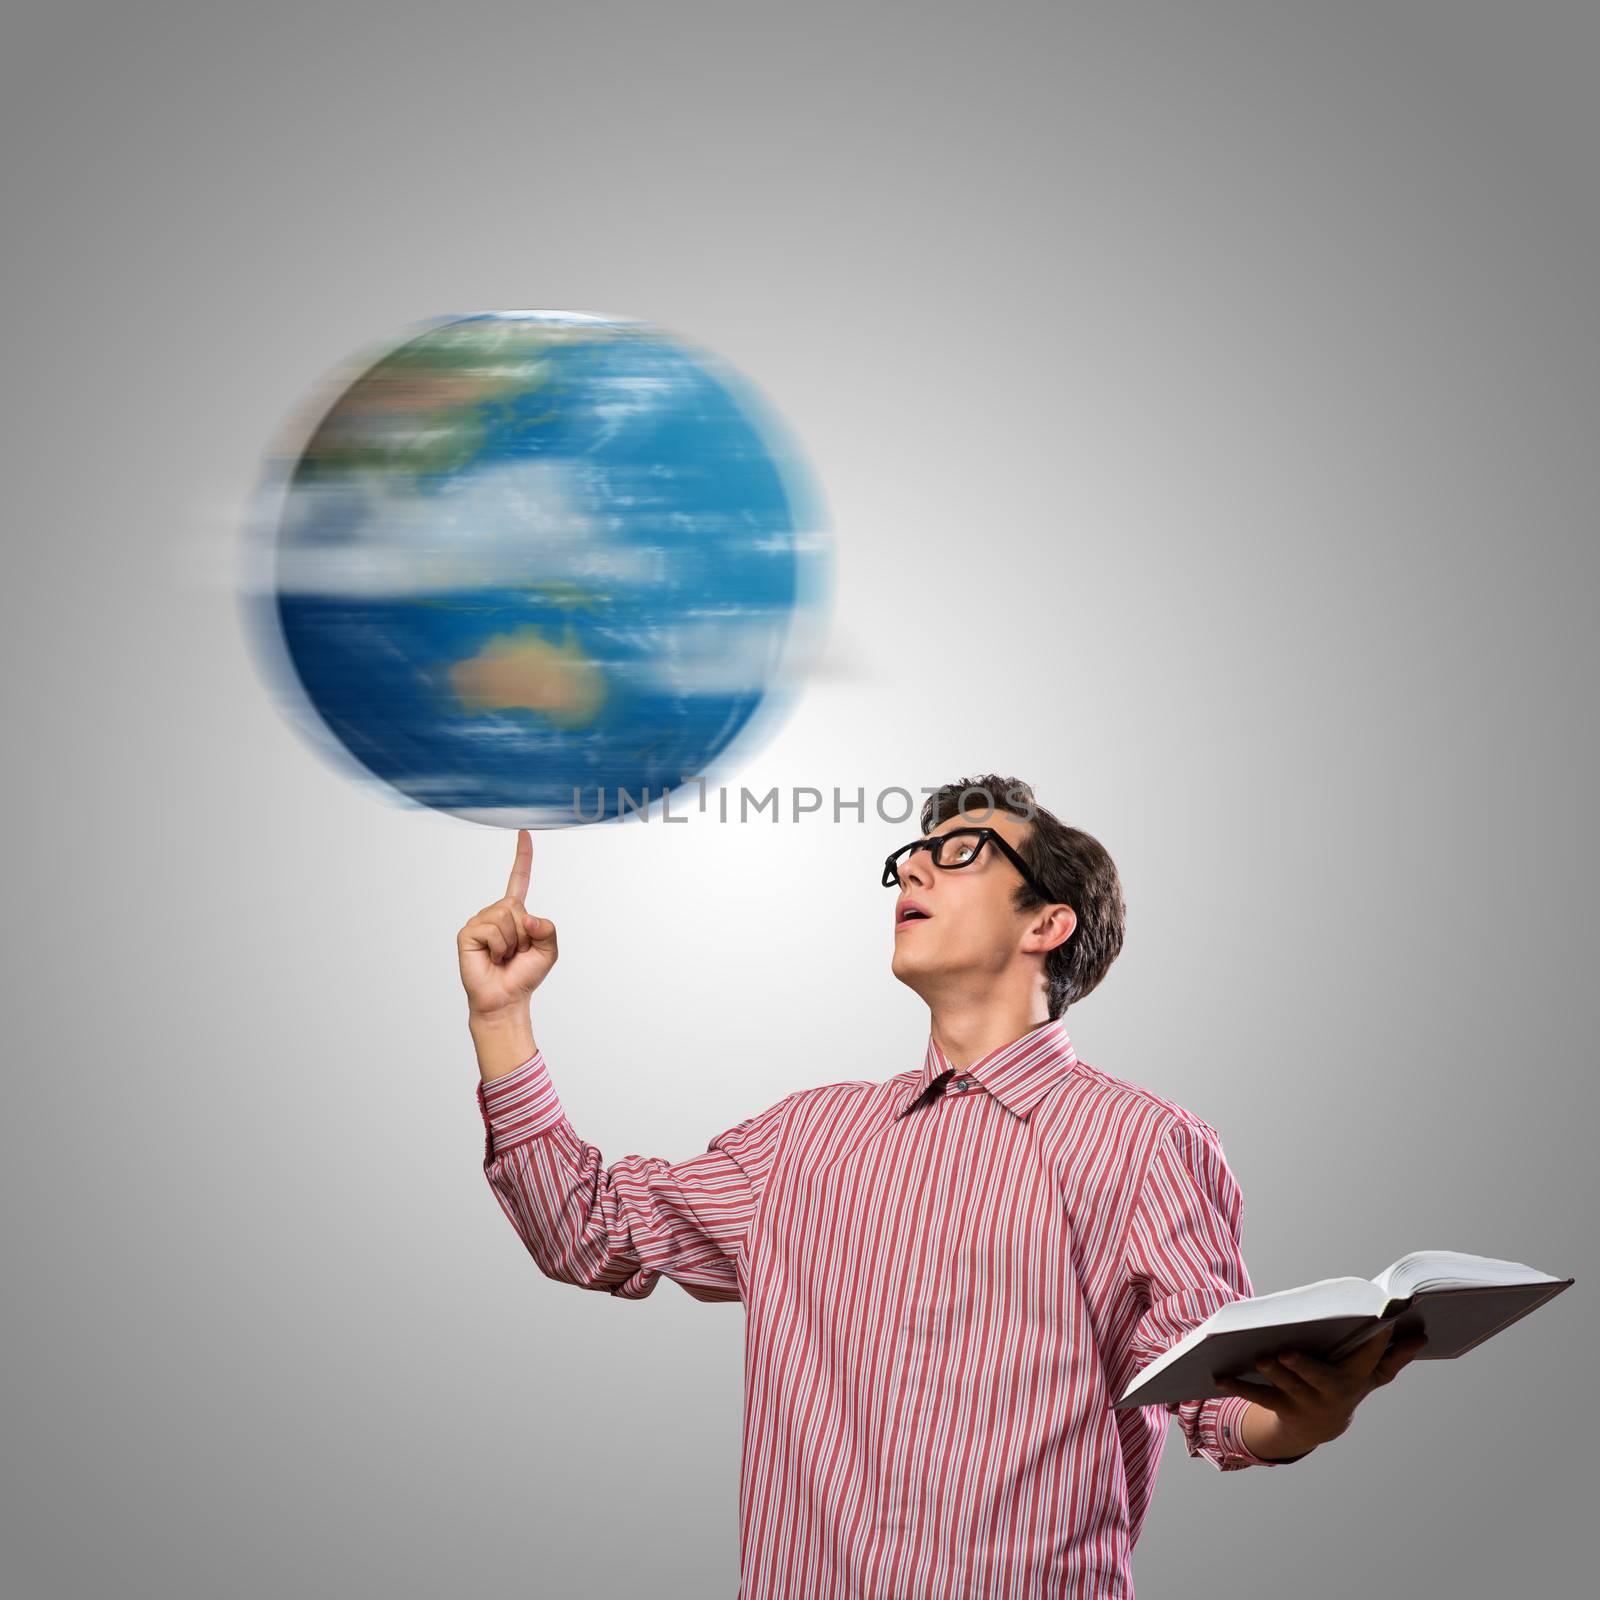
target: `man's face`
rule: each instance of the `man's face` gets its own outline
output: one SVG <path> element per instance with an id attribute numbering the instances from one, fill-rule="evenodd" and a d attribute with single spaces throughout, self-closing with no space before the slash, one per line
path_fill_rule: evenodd
<path id="1" fill-rule="evenodd" d="M 1065 921 L 1043 937 L 1029 932 L 1047 912 L 1039 905 L 1023 913 L 1012 905 L 1023 880 L 1014 865 L 990 841 L 972 863 L 956 869 L 934 866 L 928 849 L 915 851 L 899 863 L 900 891 L 895 903 L 893 974 L 928 1000 L 978 999 L 991 991 L 996 977 L 1017 961 L 1024 948 L 1036 954 L 1065 939 L 1073 924 L 1073 912 L 1063 908 L 1057 916 Z M 929 838 L 973 825 L 993 828 L 1020 854 L 1033 824 L 1002 810 L 954 816 L 930 831 Z M 928 914 L 925 918 L 902 919 L 900 912 L 913 903 Z"/>

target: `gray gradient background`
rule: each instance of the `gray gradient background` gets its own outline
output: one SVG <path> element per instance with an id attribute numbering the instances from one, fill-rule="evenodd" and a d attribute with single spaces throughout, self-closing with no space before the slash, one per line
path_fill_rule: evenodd
<path id="1" fill-rule="evenodd" d="M 813 454 L 840 538 L 837 618 L 816 684 L 743 781 L 875 789 L 1012 770 L 1114 853 L 1131 906 L 1126 952 L 1068 1027 L 1085 1060 L 1185 1103 L 1218 1127 L 1245 1194 L 1244 1247 L 1257 1290 L 1379 1268 L 1412 1247 L 1466 1248 L 1577 1275 L 1567 1295 L 1460 1362 L 1414 1365 L 1303 1465 L 1223 1476 L 1170 1442 L 1135 1569 L 1140 1597 L 1587 1594 L 1594 1452 L 1595 556 L 1600 12 L 1581 5 L 618 6 L 66 5 L 12 9 L 0 53 L 8 291 L 4 294 L 9 1103 L 4 1123 L 6 1381 L 0 1575 L 7 1597 L 734 1594 L 743 1317 L 663 1283 L 636 1305 L 544 1280 L 488 1191 L 454 932 L 505 885 L 511 835 L 382 803 L 314 758 L 266 692 L 231 592 L 240 514 L 267 439 L 329 364 L 425 316 L 497 307 L 561 307 L 647 317 L 720 352 L 763 389 Z M 606 1152 L 682 1157 L 796 1087 L 918 1066 L 927 1012 L 890 974 L 890 899 L 874 875 L 905 825 L 695 821 L 537 834 L 531 906 L 558 921 L 564 956 L 536 1003 L 536 1031 L 577 1128 Z"/>

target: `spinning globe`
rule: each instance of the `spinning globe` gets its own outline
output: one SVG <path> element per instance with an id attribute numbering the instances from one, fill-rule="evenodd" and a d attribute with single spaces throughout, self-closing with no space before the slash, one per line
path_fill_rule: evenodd
<path id="1" fill-rule="evenodd" d="M 500 826 L 562 827 L 628 816 L 752 753 L 791 706 L 822 637 L 832 589 L 832 553 L 813 476 L 774 411 L 721 361 L 642 321 L 564 312 L 497 312 L 441 319 L 335 373 L 285 427 L 252 504 L 246 602 L 283 708 L 321 752 L 349 774 L 409 803 Z"/>

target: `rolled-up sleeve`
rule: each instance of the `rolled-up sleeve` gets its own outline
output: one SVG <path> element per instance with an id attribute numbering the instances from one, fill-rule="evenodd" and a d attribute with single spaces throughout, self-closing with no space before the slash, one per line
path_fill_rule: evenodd
<path id="1" fill-rule="evenodd" d="M 1241 1191 L 1229 1168 L 1215 1130 L 1194 1116 L 1176 1119 L 1164 1132 L 1151 1156 L 1128 1233 L 1124 1269 L 1143 1309 L 1134 1331 L 1131 1350 L 1139 1369 L 1160 1355 L 1222 1305 L 1254 1295 L 1240 1247 Z M 1243 1442 L 1243 1417 L 1251 1402 L 1243 1396 L 1223 1396 L 1200 1401 L 1167 1404 L 1164 1409 L 1178 1421 L 1189 1454 L 1206 1458 L 1221 1470 L 1290 1464 L 1257 1456 Z"/>
<path id="2" fill-rule="evenodd" d="M 574 1129 L 555 1091 L 542 1050 L 512 1072 L 477 1085 L 485 1131 L 484 1172 L 500 1206 L 542 1272 L 551 1279 L 627 1299 L 645 1298 L 664 1274 L 702 1301 L 738 1301 L 738 1255 L 765 1186 L 790 1098 L 712 1138 L 705 1153 L 677 1162 L 631 1154 L 610 1163 Z"/>

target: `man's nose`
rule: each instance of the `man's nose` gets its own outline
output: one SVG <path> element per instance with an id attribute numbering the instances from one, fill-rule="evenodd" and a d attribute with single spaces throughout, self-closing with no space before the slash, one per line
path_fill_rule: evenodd
<path id="1" fill-rule="evenodd" d="M 932 884 L 933 868 L 930 849 L 923 847 L 909 853 L 900 865 L 900 880 L 903 893 L 913 887 L 926 887 Z"/>

